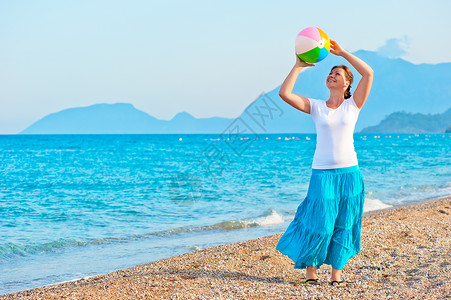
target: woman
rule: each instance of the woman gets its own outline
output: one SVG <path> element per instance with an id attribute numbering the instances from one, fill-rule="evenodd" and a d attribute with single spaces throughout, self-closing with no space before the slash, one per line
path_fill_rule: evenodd
<path id="1" fill-rule="evenodd" d="M 347 60 L 362 76 L 352 97 L 350 91 L 353 78 L 349 69 L 343 65 L 333 67 L 326 80 L 330 95 L 327 101 L 311 99 L 292 93 L 297 77 L 303 68 L 314 66 L 296 59 L 295 65 L 281 86 L 279 94 L 283 100 L 298 110 L 312 115 L 317 133 L 317 142 L 312 167 L 312 174 L 307 195 L 296 211 L 295 217 L 279 241 L 276 249 L 293 260 L 295 264 L 294 268 L 306 268 L 305 283 L 318 284 L 317 270 L 323 263 L 332 265 L 330 284 L 336 286 L 346 286 L 346 282 L 341 279 L 342 270 L 347 261 L 360 251 L 360 240 L 364 195 L 364 185 L 362 175 L 358 167 L 357 157 L 354 148 L 353 134 L 358 115 L 370 92 L 373 78 L 373 70 L 363 61 L 345 50 L 335 41 L 331 40 L 331 53 Z"/>

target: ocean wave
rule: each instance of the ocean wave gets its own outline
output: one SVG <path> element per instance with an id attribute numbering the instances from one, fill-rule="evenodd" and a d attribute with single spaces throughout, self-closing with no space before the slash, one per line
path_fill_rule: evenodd
<path id="1" fill-rule="evenodd" d="M 218 223 L 212 225 L 189 227 L 180 227 L 165 231 L 159 233 L 175 233 L 191 231 L 190 232 L 196 231 L 213 230 L 232 230 L 241 229 L 259 226 L 270 226 L 280 224 L 285 221 L 283 217 L 276 211 L 272 209 L 265 213 L 255 218 L 247 218 L 239 220 L 231 220 Z"/>
<path id="2" fill-rule="evenodd" d="M 405 185 L 400 187 L 400 191 L 397 193 L 404 196 L 408 196 L 408 195 L 412 196 L 412 200 L 418 200 L 430 198 L 443 196 L 451 194 L 451 182 L 446 182 L 440 185 L 419 185 L 415 186 L 411 185 Z"/>
<path id="3" fill-rule="evenodd" d="M 445 196 L 451 195 L 451 182 L 446 182 L 439 185 L 404 185 L 400 186 L 398 190 L 389 194 L 388 194 L 383 197 L 384 201 L 389 204 L 400 205 L 408 204 L 410 202 L 423 201 L 429 199 L 435 198 L 439 198 Z"/>
<path id="4" fill-rule="evenodd" d="M 24 256 L 37 253 L 50 252 L 54 252 L 65 248 L 80 247 L 84 247 L 92 245 L 99 245 L 119 243 L 126 243 L 132 241 L 143 239 L 160 238 L 169 238 L 176 235 L 192 232 L 199 232 L 213 230 L 228 231 L 249 228 L 259 226 L 271 226 L 284 223 L 284 219 L 277 211 L 270 209 L 265 213 L 255 218 L 249 218 L 238 220 L 231 220 L 218 223 L 212 225 L 179 227 L 167 230 L 121 237 L 109 237 L 105 238 L 84 240 L 64 239 L 38 244 L 30 244 L 6 243 L 0 246 L 0 260 L 20 256 Z"/>
<path id="5" fill-rule="evenodd" d="M 284 218 L 274 210 L 272 209 L 266 214 L 253 219 L 235 220 L 223 222 L 216 224 L 211 226 L 211 229 L 231 230 L 259 226 L 271 226 L 284 223 Z"/>

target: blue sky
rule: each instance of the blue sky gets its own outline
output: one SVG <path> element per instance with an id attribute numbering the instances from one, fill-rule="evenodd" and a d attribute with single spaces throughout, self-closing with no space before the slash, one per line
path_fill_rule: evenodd
<path id="1" fill-rule="evenodd" d="M 0 134 L 16 133 L 48 114 L 67 108 L 102 103 L 126 102 L 160 119 L 171 119 L 177 112 L 186 111 L 198 118 L 216 116 L 235 118 L 262 92 L 271 90 L 280 85 L 294 63 L 294 42 L 296 34 L 307 26 L 318 26 L 350 51 L 362 49 L 376 51 L 388 56 L 399 57 L 414 63 L 430 63 L 451 62 L 451 47 L 450 22 L 451 0 L 416 1 L 298 1 L 170 1 L 54 0 L 26 1 L 0 0 Z"/>

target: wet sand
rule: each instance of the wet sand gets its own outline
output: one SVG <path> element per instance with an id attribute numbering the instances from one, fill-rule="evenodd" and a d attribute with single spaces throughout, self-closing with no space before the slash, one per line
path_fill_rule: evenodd
<path id="1" fill-rule="evenodd" d="M 369 213 L 364 216 L 362 227 L 362 251 L 350 261 L 343 271 L 343 277 L 348 283 L 348 287 L 334 287 L 329 285 L 330 267 L 325 265 L 319 270 L 320 286 L 302 284 L 305 271 L 293 269 L 293 262 L 275 249 L 281 233 L 252 240 L 209 248 L 125 269 L 99 276 L 28 290 L 0 296 L 0 299 L 291 299 L 295 298 L 342 299 L 451 299 L 451 196 L 424 203 Z"/>

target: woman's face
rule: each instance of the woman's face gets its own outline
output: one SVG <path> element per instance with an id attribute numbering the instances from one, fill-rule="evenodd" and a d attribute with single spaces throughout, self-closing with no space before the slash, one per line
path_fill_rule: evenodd
<path id="1" fill-rule="evenodd" d="M 326 84 L 328 88 L 342 88 L 346 90 L 350 83 L 350 82 L 346 80 L 345 73 L 343 69 L 341 68 L 333 68 L 329 74 L 326 79 Z"/>

